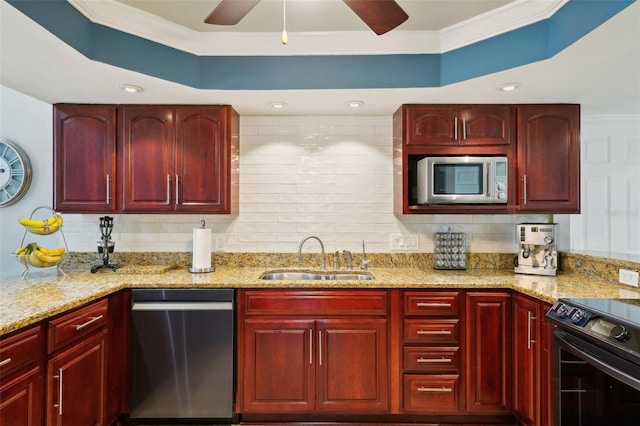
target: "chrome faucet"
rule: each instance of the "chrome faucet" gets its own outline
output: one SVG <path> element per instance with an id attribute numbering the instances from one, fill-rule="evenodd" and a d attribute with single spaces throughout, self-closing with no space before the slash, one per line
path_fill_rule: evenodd
<path id="1" fill-rule="evenodd" d="M 302 240 L 299 246 L 298 251 L 299 259 L 301 259 L 302 255 L 302 248 L 305 242 L 310 239 L 314 239 L 318 241 L 320 245 L 321 249 L 321 269 L 324 270 L 326 269 L 325 262 L 325 252 L 323 243 L 319 237 L 315 236 L 308 236 Z"/>
<path id="2" fill-rule="evenodd" d="M 362 255 L 362 259 L 360 269 L 363 270 L 367 270 L 367 265 L 372 261 L 369 259 L 367 259 L 365 248 L 365 243 L 363 239 L 362 244 L 362 250 L 363 248 Z"/>
<path id="3" fill-rule="evenodd" d="M 343 255 L 344 253 L 347 267 L 348 270 L 352 270 L 353 268 L 352 264 L 353 260 L 353 256 L 351 252 L 347 250 L 343 250 Z"/>

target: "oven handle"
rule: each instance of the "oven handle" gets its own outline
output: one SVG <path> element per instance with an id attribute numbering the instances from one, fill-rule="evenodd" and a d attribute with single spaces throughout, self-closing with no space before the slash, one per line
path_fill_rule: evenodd
<path id="1" fill-rule="evenodd" d="M 640 390 L 640 377 L 636 377 L 629 374 L 602 360 L 602 358 L 610 358 L 617 357 L 601 349 L 594 345 L 564 331 L 557 329 L 553 332 L 557 342 L 561 348 L 574 355 L 582 359 L 612 377 L 632 387 L 637 390 Z M 628 364 L 630 371 L 638 368 L 621 357 L 617 363 Z M 577 342 L 582 346 L 576 346 Z"/>

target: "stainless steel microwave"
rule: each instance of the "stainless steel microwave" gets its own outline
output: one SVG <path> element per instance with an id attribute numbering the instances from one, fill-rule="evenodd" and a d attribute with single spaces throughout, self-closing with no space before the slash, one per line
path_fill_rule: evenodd
<path id="1" fill-rule="evenodd" d="M 443 157 L 425 157 L 417 162 L 417 192 L 418 204 L 460 204 L 473 203 L 502 204 L 507 203 L 508 169 L 507 157 L 451 156 Z"/>

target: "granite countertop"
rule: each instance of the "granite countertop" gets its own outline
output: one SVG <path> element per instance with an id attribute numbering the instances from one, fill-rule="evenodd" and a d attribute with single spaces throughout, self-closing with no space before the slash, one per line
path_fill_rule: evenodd
<path id="1" fill-rule="evenodd" d="M 8 333 L 87 303 L 125 288 L 271 288 L 330 289 L 381 288 L 388 289 L 417 288 L 512 289 L 546 302 L 552 303 L 562 297 L 640 298 L 640 292 L 635 288 L 613 284 L 576 273 L 560 273 L 555 277 L 515 274 L 509 270 L 473 269 L 462 271 L 450 271 L 424 270 L 416 268 L 371 268 L 368 272 L 374 276 L 374 280 L 358 281 L 347 280 L 327 281 L 269 281 L 259 279 L 262 273 L 277 270 L 293 270 L 293 268 L 219 267 L 212 273 L 192 274 L 183 267 L 155 266 L 130 267 L 116 271 L 103 270 L 93 274 L 87 271 L 72 270 L 64 275 L 46 274 L 42 275 L 30 274 L 24 279 L 17 277 L 3 280 L 0 286 L 0 335 Z"/>

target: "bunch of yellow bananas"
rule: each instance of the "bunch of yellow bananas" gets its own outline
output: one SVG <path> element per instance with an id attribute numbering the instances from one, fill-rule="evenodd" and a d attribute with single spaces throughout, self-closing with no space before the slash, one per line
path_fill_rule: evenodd
<path id="1" fill-rule="evenodd" d="M 16 254 L 22 264 L 38 267 L 49 267 L 58 264 L 62 259 L 66 249 L 63 247 L 53 249 L 40 246 L 35 242 L 27 245 L 16 250 Z"/>
<path id="2" fill-rule="evenodd" d="M 38 219 L 22 218 L 18 220 L 21 225 L 27 227 L 29 231 L 35 234 L 42 235 L 46 235 L 55 233 L 59 230 L 63 223 L 62 215 L 59 213 L 55 213 L 50 217 L 46 219 Z"/>

